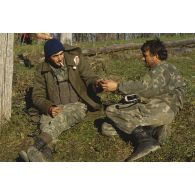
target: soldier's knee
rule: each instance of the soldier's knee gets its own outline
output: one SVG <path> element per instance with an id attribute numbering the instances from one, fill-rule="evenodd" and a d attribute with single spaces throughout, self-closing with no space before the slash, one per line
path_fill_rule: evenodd
<path id="1" fill-rule="evenodd" d="M 133 122 L 129 121 L 128 122 L 124 122 L 121 129 L 124 133 L 131 134 L 133 133 L 131 132 L 133 132 L 135 128 L 139 126 L 139 124 L 134 124 Z"/>
<path id="2" fill-rule="evenodd" d="M 111 105 L 107 107 L 105 111 L 106 115 L 109 113 L 115 113 L 116 111 L 117 110 L 115 105 Z"/>

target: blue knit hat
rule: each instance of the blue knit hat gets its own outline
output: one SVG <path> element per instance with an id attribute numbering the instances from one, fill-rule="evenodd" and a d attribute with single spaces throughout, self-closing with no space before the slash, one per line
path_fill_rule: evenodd
<path id="1" fill-rule="evenodd" d="M 44 48 L 45 59 L 47 59 L 54 54 L 55 54 L 61 51 L 64 51 L 65 49 L 61 42 L 57 39 L 51 39 L 49 40 L 45 43 Z"/>

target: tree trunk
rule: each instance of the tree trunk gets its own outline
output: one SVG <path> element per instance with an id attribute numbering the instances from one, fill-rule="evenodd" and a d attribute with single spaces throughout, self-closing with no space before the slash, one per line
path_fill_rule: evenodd
<path id="1" fill-rule="evenodd" d="M 83 54 L 88 56 L 92 56 L 97 54 L 106 53 L 116 52 L 118 51 L 127 50 L 140 49 L 142 45 L 142 43 L 129 43 L 127 44 L 117 44 L 106 47 L 97 48 L 95 49 L 83 50 Z M 195 39 L 192 39 L 188 40 L 172 41 L 163 42 L 165 46 L 170 48 L 173 47 L 182 47 L 188 45 L 195 44 Z"/>
<path id="2" fill-rule="evenodd" d="M 71 45 L 72 45 L 72 33 L 61 33 L 60 36 L 60 40 L 62 44 L 66 44 L 64 43 Z"/>
<path id="3" fill-rule="evenodd" d="M 14 34 L 10 33 L 0 33 L 0 124 L 2 124 L 4 120 L 9 120 L 11 116 L 11 107 L 12 91 L 12 87 L 13 67 L 13 48 L 14 38 Z"/>
<path id="4" fill-rule="evenodd" d="M 83 49 L 82 53 L 84 54 L 82 55 L 92 56 L 97 54 L 106 53 L 116 52 L 119 51 L 133 49 L 138 49 L 140 48 L 142 44 L 138 43 L 129 43 L 127 44 L 117 44 L 105 47 L 98 48 L 94 49 Z"/>

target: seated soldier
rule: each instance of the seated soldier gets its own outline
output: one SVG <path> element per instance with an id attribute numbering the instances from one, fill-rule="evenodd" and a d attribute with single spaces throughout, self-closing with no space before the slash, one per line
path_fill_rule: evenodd
<path id="1" fill-rule="evenodd" d="M 34 86 L 32 96 L 33 104 L 42 114 L 40 121 L 40 126 L 41 134 L 35 138 L 34 145 L 30 146 L 25 152 L 24 150 L 19 153 L 20 157 L 25 161 L 46 161 L 52 158 L 51 148 L 48 146 L 52 146 L 58 139 L 58 136 L 64 131 L 70 128 L 85 118 L 88 109 L 94 110 L 98 110 L 102 108 L 101 104 L 96 95 L 99 89 L 99 78 L 94 74 L 89 66 L 86 62 L 81 54 L 81 49 L 69 46 L 70 45 L 63 46 L 58 39 L 50 39 L 44 44 L 45 62 L 37 66 L 34 78 Z"/>
<path id="2" fill-rule="evenodd" d="M 177 71 L 175 66 L 169 64 L 165 61 L 167 58 L 167 51 L 163 43 L 158 39 L 154 40 L 146 41 L 141 48 L 144 60 L 148 71 L 141 81 L 129 81 L 118 83 L 112 80 L 102 81 L 102 86 L 105 91 L 116 91 L 125 95 L 130 94 L 136 94 L 139 100 L 137 104 L 122 105 L 122 104 L 107 106 L 106 113 L 107 117 L 111 122 L 109 123 L 105 122 L 102 126 L 102 134 L 109 136 L 117 135 L 117 130 L 121 131 L 127 134 L 132 134 L 136 142 L 136 147 L 134 151 L 126 161 L 133 161 L 142 157 L 160 148 L 160 147 L 167 137 L 169 132 L 167 125 L 171 123 L 178 112 L 182 109 L 183 105 L 185 83 Z"/>

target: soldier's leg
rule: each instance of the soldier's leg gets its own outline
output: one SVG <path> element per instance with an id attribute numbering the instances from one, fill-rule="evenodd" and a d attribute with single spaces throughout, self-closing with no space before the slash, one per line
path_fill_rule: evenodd
<path id="1" fill-rule="evenodd" d="M 156 127 L 165 125 L 170 124 L 174 117 L 174 113 L 166 103 L 162 102 L 159 100 L 154 100 L 147 104 L 138 104 L 128 108 L 118 109 L 117 109 L 115 105 L 108 107 L 106 111 L 107 117 L 113 121 L 115 125 L 116 126 L 121 130 L 129 134 L 133 134 L 135 138 L 137 143 L 137 147 L 135 149 L 133 153 L 127 160 L 128 161 L 132 161 L 142 157 L 160 148 L 160 146 L 158 140 L 154 139 L 144 128 L 143 130 L 143 126 L 156 126 Z"/>
<path id="2" fill-rule="evenodd" d="M 107 126 L 103 125 L 102 127 L 102 131 L 104 135 L 108 135 L 110 136 L 114 134 L 114 131 L 116 134 L 116 128 L 113 127 L 117 125 L 117 128 L 128 134 L 132 134 L 134 137 L 136 142 L 136 146 L 133 153 L 124 161 L 133 161 L 138 159 L 148 154 L 153 151 L 154 151 L 160 148 L 159 144 L 152 136 L 148 135 L 146 131 L 140 126 L 140 121 L 141 119 L 139 107 L 138 105 L 135 105 L 131 107 L 122 109 L 117 109 L 115 105 L 111 105 L 113 106 L 108 107 L 106 111 L 107 117 L 112 120 L 113 124 L 112 128 L 110 127 L 106 129 Z"/>
<path id="3" fill-rule="evenodd" d="M 143 113 L 145 113 L 150 117 L 145 117 L 143 123 L 144 121 L 143 126 L 147 126 L 146 131 L 150 131 L 149 132 L 154 138 L 158 140 L 158 142 L 162 145 L 171 133 L 170 123 L 172 122 L 175 116 L 175 114 L 169 106 L 165 103 L 160 100 L 156 99 L 155 99 L 151 101 L 151 102 L 141 109 L 142 114 Z"/>
<path id="4" fill-rule="evenodd" d="M 117 133 L 116 129 L 119 129 L 124 132 L 128 134 L 131 134 L 134 129 L 139 126 L 140 113 L 137 105 L 134 105 L 130 107 L 126 108 L 119 109 L 117 108 L 117 104 L 113 104 L 115 105 L 108 106 L 106 110 L 106 114 L 107 118 L 111 121 L 108 123 L 103 123 L 102 128 L 102 134 L 108 136 L 116 135 Z"/>
<path id="5" fill-rule="evenodd" d="M 110 137 L 113 136 L 118 135 L 117 130 L 116 132 L 116 128 L 114 128 L 114 127 L 111 123 L 105 122 L 104 122 L 101 127 L 101 133 L 106 136 Z"/>
<path id="6" fill-rule="evenodd" d="M 117 105 L 112 105 L 108 107 L 107 106 L 106 112 L 106 116 L 112 121 L 113 125 L 122 131 L 128 134 L 131 134 L 134 128 L 135 129 L 138 125 L 139 127 L 141 117 L 140 114 L 139 110 L 137 105 L 134 105 L 131 107 L 119 109 L 115 106 Z"/>
<path id="7" fill-rule="evenodd" d="M 134 161 L 142 157 L 146 156 L 146 155 L 159 149 L 160 149 L 160 145 L 158 141 L 151 136 L 148 132 L 143 129 L 144 128 L 140 126 L 133 130 L 135 131 L 131 132 L 135 139 L 135 144 L 136 144 L 133 152 L 125 161 L 129 162 L 130 161 Z"/>
<path id="8" fill-rule="evenodd" d="M 20 156 L 26 161 L 39 161 L 37 162 L 46 161 L 52 157 L 51 146 L 56 142 L 59 135 L 64 131 L 70 128 L 76 124 L 83 120 L 86 115 L 87 108 L 85 104 L 78 102 L 74 103 L 72 103 L 65 105 L 61 105 L 61 112 L 54 118 L 44 115 L 41 118 L 41 123 L 40 127 L 42 132 L 39 136 L 35 138 L 35 142 L 34 145 L 29 147 L 27 151 L 28 152 L 22 151 L 20 152 Z"/>
<path id="9" fill-rule="evenodd" d="M 64 105 L 60 105 L 61 109 L 61 111 L 57 116 L 53 118 L 49 116 L 43 115 L 40 122 L 41 123 L 40 127 L 41 131 L 45 133 L 50 135 L 52 139 L 53 144 L 54 143 L 57 141 L 58 137 L 63 131 L 67 130 L 76 124 L 83 120 L 86 115 L 87 109 L 86 105 L 82 103 L 78 102 L 74 103 L 72 103 Z"/>
<path id="10" fill-rule="evenodd" d="M 151 103 L 145 104 L 137 104 L 127 108 L 119 109 L 116 108 L 116 105 L 114 105 L 107 107 L 106 112 L 107 117 L 113 122 L 116 127 L 128 134 L 131 134 L 133 130 L 137 127 L 142 126 L 154 126 L 156 127 L 170 124 L 174 118 L 174 113 L 168 105 L 160 100 L 156 99 L 155 99 L 150 102 Z"/>

